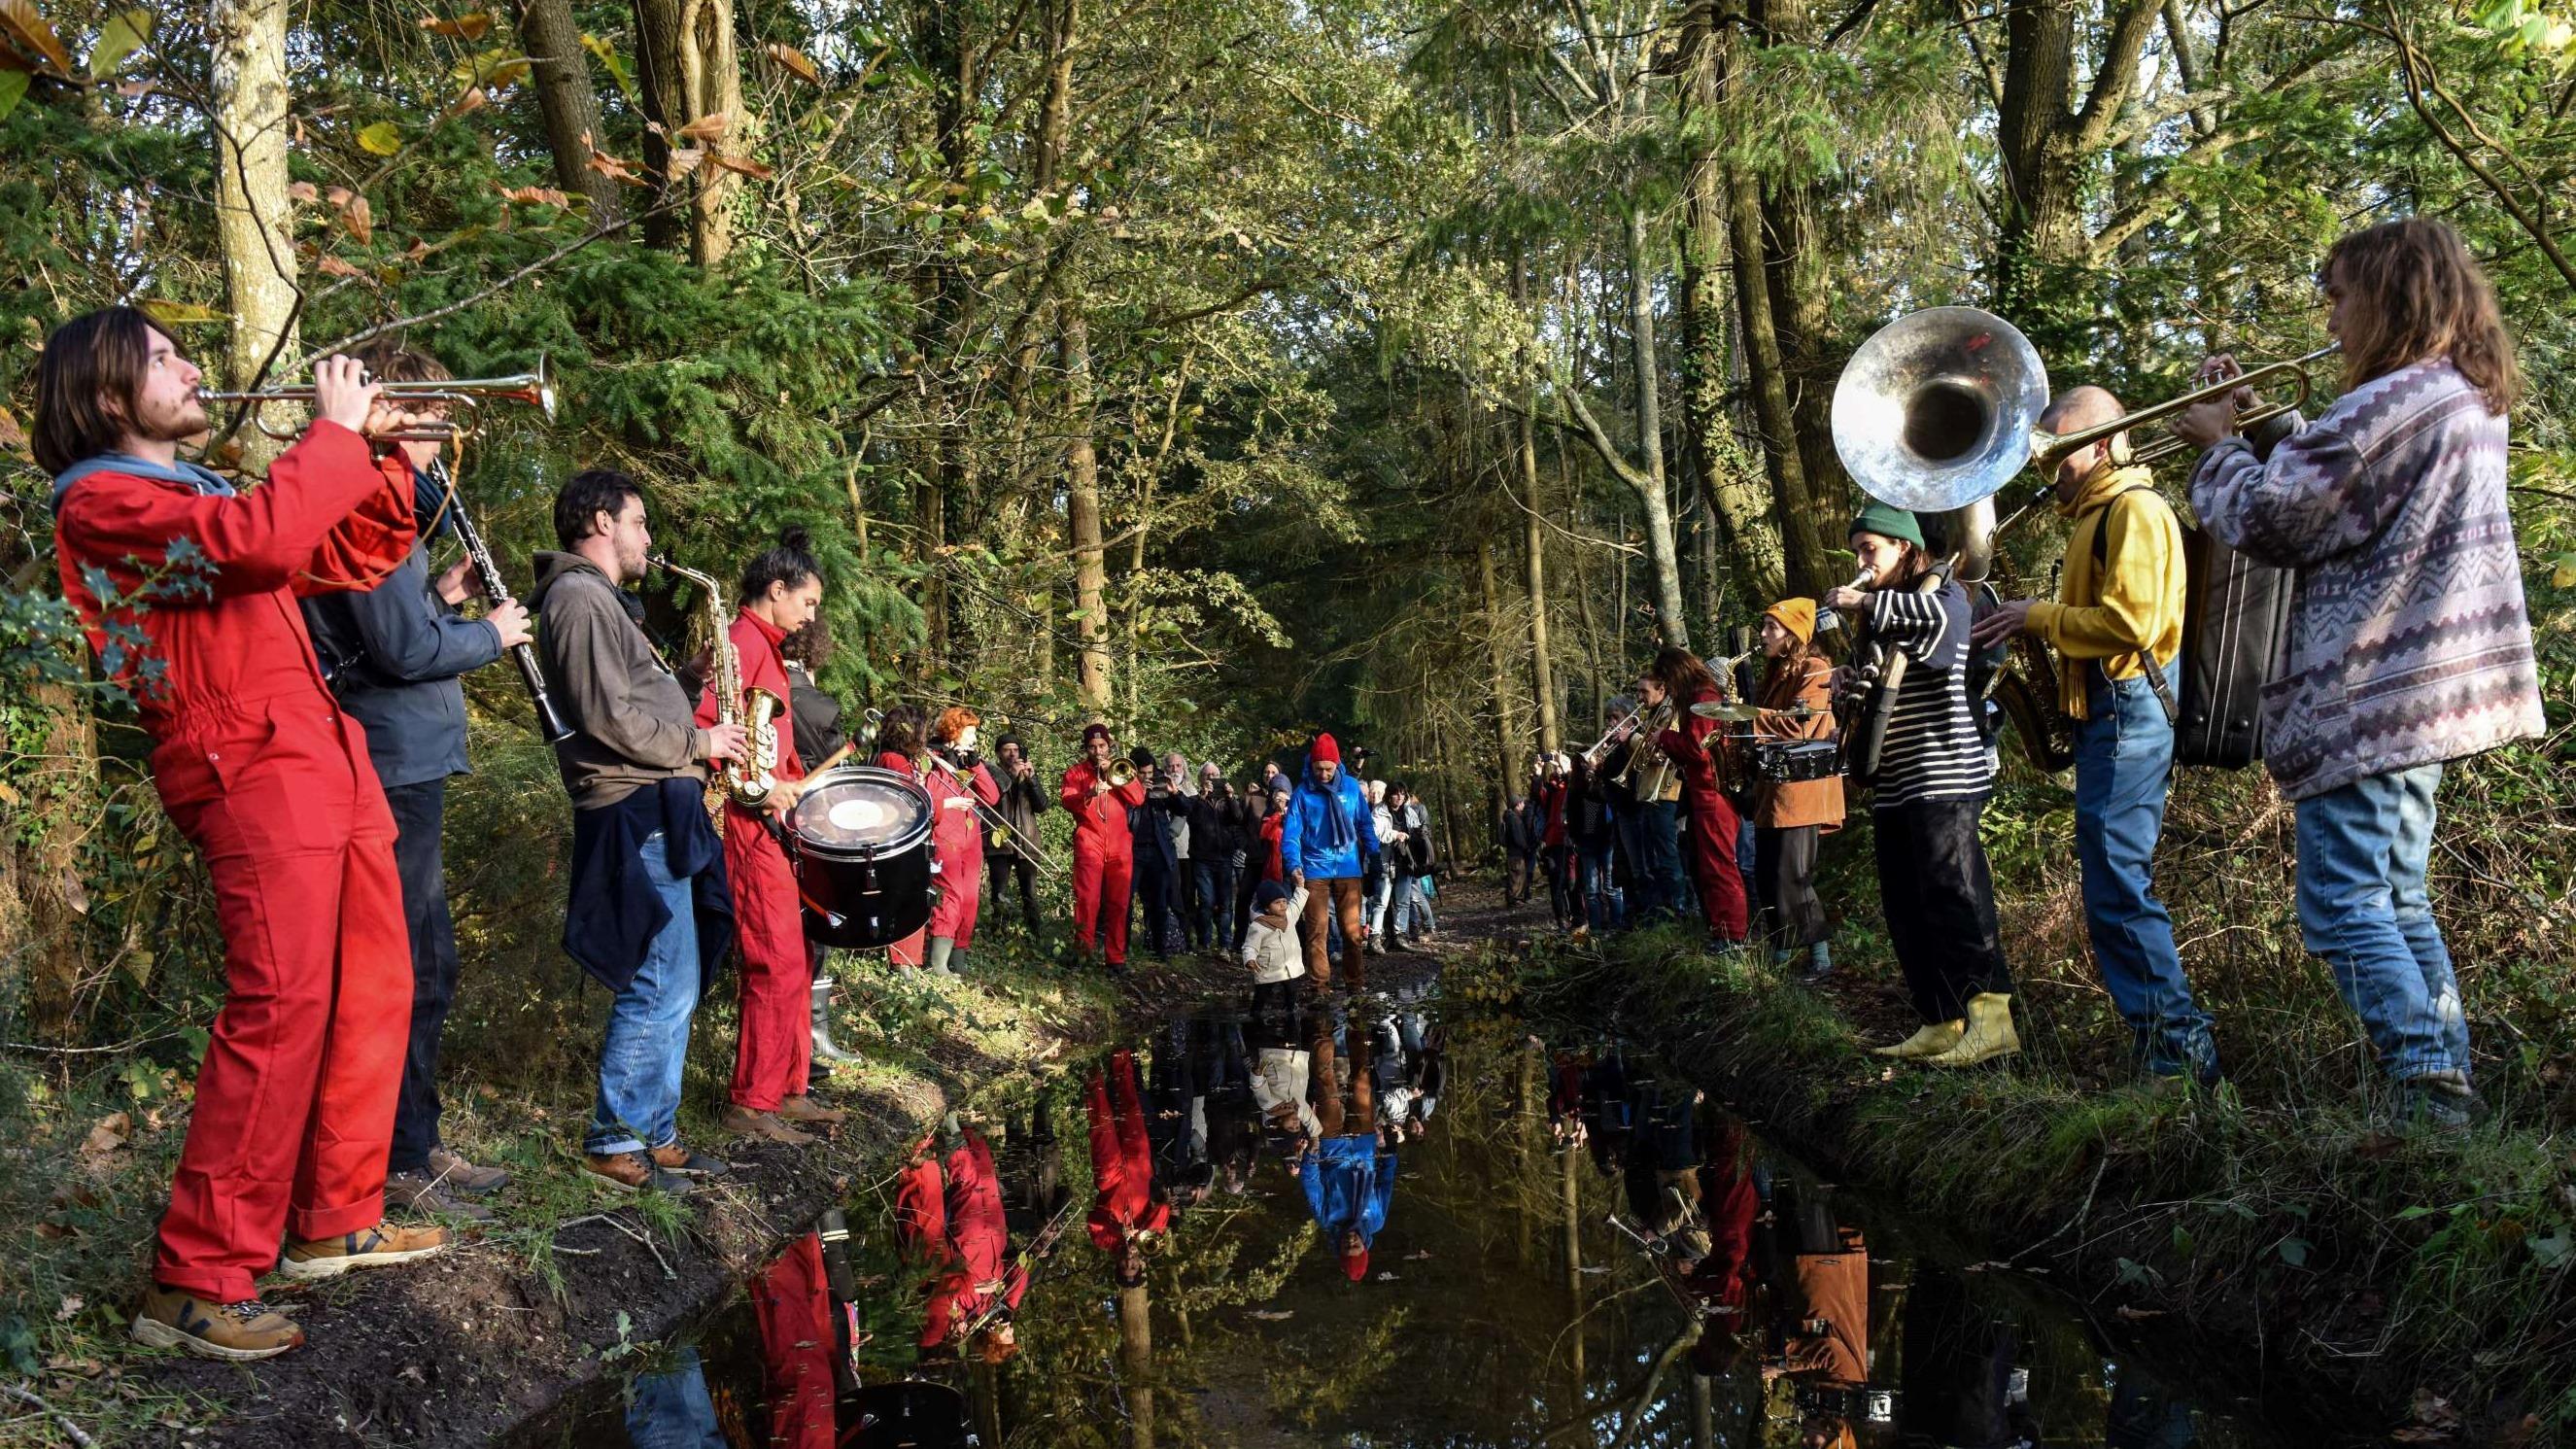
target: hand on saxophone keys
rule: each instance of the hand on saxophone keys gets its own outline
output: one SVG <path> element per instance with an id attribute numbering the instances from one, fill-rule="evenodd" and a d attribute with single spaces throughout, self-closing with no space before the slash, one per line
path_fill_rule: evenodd
<path id="1" fill-rule="evenodd" d="M 2028 630 L 2028 622 L 2035 600 L 2019 599 L 2000 604 L 1992 613 L 1974 623 L 1971 633 L 1971 646 L 1978 649 L 1990 648 Z"/>
<path id="2" fill-rule="evenodd" d="M 720 722 L 708 727 L 707 759 L 710 764 L 741 760 L 747 752 L 748 734 L 746 727 L 738 722 Z"/>

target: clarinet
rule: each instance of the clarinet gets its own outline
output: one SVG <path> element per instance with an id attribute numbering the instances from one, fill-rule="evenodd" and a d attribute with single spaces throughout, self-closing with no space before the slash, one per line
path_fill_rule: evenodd
<path id="1" fill-rule="evenodd" d="M 424 472 L 432 483 L 446 492 L 448 497 L 447 516 L 474 569 L 481 590 L 488 605 L 498 605 L 512 596 L 492 554 L 457 495 L 443 460 L 434 460 Z M 534 705 L 542 735 L 550 743 L 558 743 L 573 735 L 550 698 L 533 643 L 520 643 L 508 650 Z"/>

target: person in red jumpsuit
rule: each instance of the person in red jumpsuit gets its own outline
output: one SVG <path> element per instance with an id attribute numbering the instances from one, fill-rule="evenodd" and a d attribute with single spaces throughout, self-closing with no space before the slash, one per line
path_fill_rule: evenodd
<path id="1" fill-rule="evenodd" d="M 840 1347 L 821 1240 L 811 1231 L 790 1244 L 753 1279 L 751 1293 L 761 1350 L 769 1428 L 766 1449 L 832 1449 L 837 1444 L 835 1357 Z"/>
<path id="2" fill-rule="evenodd" d="M 1547 872 L 1553 922 L 1560 930 L 1583 915 L 1580 899 L 1574 892 L 1574 864 L 1568 818 L 1570 761 L 1562 754 L 1542 756 L 1534 770 L 1529 808 L 1539 823 L 1541 859 Z"/>
<path id="3" fill-rule="evenodd" d="M 778 749 L 765 764 L 774 782 L 763 800 L 750 805 L 727 794 L 723 835 L 726 872 L 734 909 L 740 997 L 740 1028 L 729 1103 L 718 1124 L 733 1134 L 799 1146 L 815 1140 L 795 1124 L 833 1125 L 846 1114 L 815 1102 L 809 1094 L 811 1059 L 810 959 L 807 953 L 797 883 L 775 825 L 801 794 L 802 762 L 794 749 L 786 709 L 790 689 L 780 642 L 818 614 L 824 586 L 802 529 L 791 529 L 744 568 L 737 596 L 739 610 L 726 633 L 736 657 L 741 694 L 737 719 L 751 720 L 753 700 L 767 696 Z M 695 718 L 702 729 L 718 721 L 719 706 L 711 669 Z"/>
<path id="4" fill-rule="evenodd" d="M 1146 1236 L 1169 1232 L 1171 1204 L 1154 1189 L 1152 1153 L 1142 1107 L 1133 1052 L 1123 1049 L 1114 1053 L 1107 1073 L 1092 1076 L 1086 1098 L 1091 1158 L 1097 1192 L 1086 1222 L 1095 1245 L 1112 1256 L 1114 1278 L 1120 1287 L 1135 1287 L 1144 1281 L 1143 1247 Z"/>
<path id="5" fill-rule="evenodd" d="M 879 752 L 872 761 L 877 767 L 900 773 L 918 785 L 932 802 L 933 836 L 930 847 L 943 896 L 947 886 L 944 861 L 939 858 L 937 833 L 945 801 L 957 795 L 953 785 L 927 758 L 927 719 L 918 707 L 898 704 L 884 711 L 877 724 L 876 743 Z M 929 931 L 928 923 L 889 945 L 888 964 L 906 970 L 925 965 Z"/>
<path id="6" fill-rule="evenodd" d="M 983 864 L 983 822 L 977 804 L 989 809 L 1000 801 L 1000 788 L 976 756 L 981 717 L 961 706 L 942 711 L 931 731 L 931 759 L 924 780 L 936 807 L 932 840 L 940 866 L 942 889 L 928 925 L 930 966 L 935 970 L 960 975 L 970 948 L 979 911 Z"/>
<path id="7" fill-rule="evenodd" d="M 412 992 L 409 944 L 392 850 L 396 831 L 359 725 L 340 712 L 320 673 L 296 596 L 372 585 L 403 563 L 415 540 L 409 467 L 374 455 L 367 435 L 400 425 L 353 359 L 327 358 L 315 368 L 315 423 L 249 492 L 175 455 L 178 442 L 208 431 L 196 367 L 141 311 L 115 307 L 57 328 L 40 359 L 33 450 L 54 481 L 60 585 L 111 678 L 128 688 L 154 745 L 150 766 L 165 812 L 206 861 L 225 945 L 226 1001 L 214 1020 L 151 1272 L 131 1333 L 139 1342 L 227 1360 L 264 1359 L 302 1344 L 303 1330 L 259 1300 L 255 1281 L 274 1267 L 299 1280 L 417 1260 L 448 1245 L 443 1229 L 386 1224 L 383 1191 Z"/>
<path id="8" fill-rule="evenodd" d="M 1009 1316 L 1026 1295 L 1030 1280 L 1025 1265 L 1010 1262 L 1007 1226 L 999 1179 L 988 1143 L 973 1127 L 956 1128 L 952 1117 L 949 1130 L 957 1143 L 942 1162 L 933 1157 L 933 1137 L 925 1133 L 898 1180 L 897 1231 L 906 1248 L 938 1270 L 925 1285 L 925 1321 L 917 1342 L 925 1358 L 975 1349 L 986 1362 L 1001 1362 L 1016 1352 L 1015 1330 Z"/>
<path id="9" fill-rule="evenodd" d="M 1124 969 L 1127 957 L 1127 927 L 1133 866 L 1133 844 L 1127 812 L 1144 804 L 1147 790 L 1141 778 L 1113 788 L 1108 777 L 1116 746 L 1107 725 L 1095 722 L 1083 731 L 1084 756 L 1064 772 L 1059 801 L 1078 821 L 1073 846 L 1074 939 L 1078 951 L 1086 961 L 1091 959 L 1102 916 L 1107 918 L 1106 962 L 1113 969 Z"/>
<path id="10" fill-rule="evenodd" d="M 1671 703 L 1678 716 L 1656 741 L 1682 774 L 1684 806 L 1690 826 L 1690 866 L 1713 947 L 1741 945 L 1748 933 L 1748 901 L 1736 858 L 1740 818 L 1725 794 L 1707 741 L 1719 722 L 1691 712 L 1690 705 L 1722 701 L 1725 691 L 1703 661 L 1687 650 L 1668 646 L 1660 650 L 1638 685 L 1640 703 L 1649 710 Z"/>

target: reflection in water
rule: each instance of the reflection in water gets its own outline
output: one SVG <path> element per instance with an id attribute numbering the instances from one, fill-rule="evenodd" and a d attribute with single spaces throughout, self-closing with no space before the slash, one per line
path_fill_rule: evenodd
<path id="1" fill-rule="evenodd" d="M 1281 985 L 1168 1024 L 992 1121 L 948 1121 L 917 1143 L 898 1177 L 759 1273 L 747 1308 L 634 1381 L 622 1404 L 526 1442 L 652 1446 L 1011 1445 L 1722 1446 L 2105 1446 L 2158 1449 L 2254 1444 L 2247 1430 L 2194 1410 L 2127 1361 L 2111 1362 L 2075 1318 L 2008 1278 L 1947 1272 L 1922 1256 L 1910 1226 L 1782 1161 L 1692 1084 L 1606 1042 L 1543 1043 L 1491 1018 L 1441 1022 L 1423 1002 L 1325 1003 Z M 1080 1112 L 1089 1152 L 1060 1152 L 1052 1123 Z M 1058 1246 L 1076 1210 L 1087 1232 Z"/>

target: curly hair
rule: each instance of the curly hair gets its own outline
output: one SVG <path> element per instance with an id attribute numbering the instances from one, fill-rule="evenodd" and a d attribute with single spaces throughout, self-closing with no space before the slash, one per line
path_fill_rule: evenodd
<path id="1" fill-rule="evenodd" d="M 931 739 L 937 743 L 948 743 L 959 739 L 965 730 L 980 726 L 980 716 L 974 711 L 963 706 L 952 706 L 940 712 L 931 728 Z"/>
<path id="2" fill-rule="evenodd" d="M 2481 392 L 2491 414 L 2503 415 L 2518 398 L 2523 385 L 2510 336 L 2504 328 L 2493 287 L 2457 232 L 2442 220 L 2410 216 L 2348 234 L 2333 245 L 2320 272 L 2320 285 L 2336 286 L 2367 299 L 2344 323 L 2345 382 L 2347 389 L 2429 358 L 2447 356 L 2463 377 Z"/>

